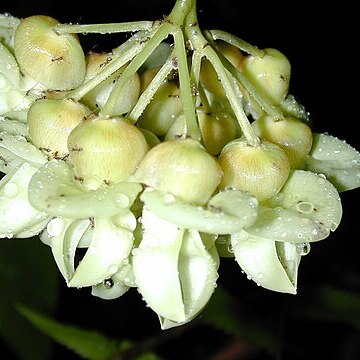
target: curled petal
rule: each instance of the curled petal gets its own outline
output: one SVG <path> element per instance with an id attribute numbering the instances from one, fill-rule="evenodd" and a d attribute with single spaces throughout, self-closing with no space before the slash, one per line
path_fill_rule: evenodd
<path id="1" fill-rule="evenodd" d="M 131 231 L 117 226 L 108 218 L 95 218 L 92 233 L 92 240 L 83 258 L 74 273 L 68 285 L 70 287 L 76 287 L 91 286 L 99 284 L 119 271 L 119 270 L 126 262 L 133 246 L 134 237 Z"/>
<path id="2" fill-rule="evenodd" d="M 26 141 L 25 137 L 18 135 L 12 135 L 5 132 L 0 132 L 0 171 L 6 173 L 13 169 L 18 167 L 25 162 L 29 163 L 34 167 L 38 167 L 46 163 L 47 159 L 37 148 L 30 143 Z"/>
<path id="3" fill-rule="evenodd" d="M 153 189 L 149 188 L 142 193 L 141 197 L 148 209 L 161 218 L 174 224 L 182 228 L 197 230 L 205 233 L 216 234 L 227 234 L 237 232 L 243 228 L 251 225 L 255 222 L 257 214 L 257 200 L 248 193 L 235 190 L 224 191 L 217 194 L 210 200 L 207 207 L 195 206 L 180 200 L 171 194 L 167 194 Z"/>
<path id="4" fill-rule="evenodd" d="M 216 262 L 206 249 L 198 232 L 194 230 L 189 231 L 179 228 L 175 225 L 160 218 L 146 209 L 143 210 L 142 221 L 144 229 L 144 235 L 139 247 L 133 251 L 133 262 L 136 284 L 144 299 L 159 316 L 163 329 L 174 326 L 180 325 L 191 320 L 200 312 L 212 295 L 218 275 Z"/>
<path id="5" fill-rule="evenodd" d="M 28 188 L 31 177 L 38 169 L 27 163 L 23 163 L 18 169 L 14 169 L 4 177 L 2 179 L 0 183 L 0 237 L 18 237 L 30 234 L 35 235 L 32 231 L 40 232 L 50 218 L 45 213 L 40 212 L 31 205 L 28 199 Z"/>
<path id="6" fill-rule="evenodd" d="M 251 227 L 246 230 L 253 235 L 280 241 L 296 242 L 298 243 L 316 241 L 326 238 L 330 232 L 335 230 L 341 221 L 342 213 L 342 207 L 339 195 L 335 187 L 323 177 L 312 172 L 300 170 L 296 170 L 292 174 L 282 190 L 274 197 L 266 201 L 260 209 L 256 223 Z"/>
<path id="7" fill-rule="evenodd" d="M 82 220 L 61 218 L 56 217 L 50 220 L 44 230 L 40 235 L 40 240 L 45 244 L 50 246 L 52 250 L 53 256 L 58 267 L 66 282 L 68 283 L 74 272 L 75 253 L 77 248 L 89 246 L 91 239 L 90 228 L 91 230 L 91 223 L 89 219 Z"/>
<path id="8" fill-rule="evenodd" d="M 332 136 L 325 134 L 313 134 L 313 146 L 311 151 L 306 160 L 306 168 L 311 171 L 324 174 L 327 178 L 340 192 L 354 189 L 360 186 L 360 153 L 354 148 L 344 141 Z"/>
<path id="9" fill-rule="evenodd" d="M 247 274 L 248 278 L 256 282 L 258 285 L 270 290 L 286 293 L 296 294 L 298 265 L 299 266 L 301 255 L 298 253 L 296 244 L 275 242 L 269 239 L 254 236 L 244 231 L 231 235 L 231 242 L 235 257 L 242 270 Z"/>
<path id="10" fill-rule="evenodd" d="M 138 194 L 142 189 L 141 185 L 134 183 L 116 183 L 109 186 L 105 185 L 95 190 L 87 190 L 78 183 L 72 168 L 67 162 L 60 160 L 52 160 L 42 167 L 38 171 L 31 180 L 29 198 L 33 206 L 40 210 L 43 210 L 52 215 L 70 218 L 104 217 L 111 216 L 124 212 L 130 208 Z"/>

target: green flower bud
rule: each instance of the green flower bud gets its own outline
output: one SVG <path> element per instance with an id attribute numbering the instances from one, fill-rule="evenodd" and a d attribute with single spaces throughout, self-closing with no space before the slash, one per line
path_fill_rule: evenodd
<path id="1" fill-rule="evenodd" d="M 211 64 L 207 59 L 203 59 L 202 61 L 200 73 L 200 80 L 205 89 L 216 95 L 218 98 L 222 99 L 226 98 L 226 96 L 221 83 L 215 70 Z M 217 40 L 216 43 L 216 48 L 223 56 L 229 60 L 236 69 L 241 70 L 243 65 L 244 57 L 239 48 L 236 47 L 228 43 Z"/>
<path id="2" fill-rule="evenodd" d="M 38 82 L 51 89 L 62 90 L 72 89 L 78 86 L 83 82 L 85 75 L 85 58 L 83 50 L 76 35 L 70 34 L 59 34 L 54 31 L 54 26 L 60 22 L 50 16 L 35 15 L 23 19 L 16 29 L 15 35 L 14 52 L 22 72 L 31 77 Z"/>
<path id="3" fill-rule="evenodd" d="M 140 130 L 125 119 L 121 117 L 113 118 L 98 118 L 90 119 L 79 125 L 70 133 L 68 140 L 68 147 L 71 161 L 74 165 L 75 170 L 78 180 L 86 187 L 90 189 L 96 188 L 102 184 L 116 183 L 124 180 L 133 173 L 147 152 L 149 148 L 144 136 Z"/>
<path id="4" fill-rule="evenodd" d="M 125 67 L 122 67 L 86 94 L 81 100 L 85 104 L 95 111 L 103 108 L 108 99 L 110 94 L 118 79 L 124 71 Z M 140 92 L 140 79 L 136 71 L 126 83 L 118 97 L 116 105 L 113 111 L 113 115 L 122 115 L 129 112 L 137 102 Z M 85 83 L 97 75 L 109 64 L 116 58 L 116 55 L 109 53 L 99 53 L 91 52 L 86 55 L 87 68 L 86 69 Z"/>
<path id="5" fill-rule="evenodd" d="M 290 166 L 289 161 L 284 151 L 278 146 L 270 142 L 264 141 L 257 147 L 249 146 L 245 139 L 238 139 L 225 146 L 218 159 L 224 174 L 219 188 L 231 187 L 240 190 L 250 191 L 260 202 L 277 194 L 285 183 L 290 173 Z"/>
<path id="6" fill-rule="evenodd" d="M 266 48 L 264 57 L 250 55 L 244 59 L 243 69 L 244 75 L 256 86 L 261 94 L 275 105 L 279 105 L 285 98 L 288 92 L 290 79 L 291 67 L 290 63 L 286 56 L 278 50 L 270 48 Z"/>
<path id="7" fill-rule="evenodd" d="M 208 154 L 202 145 L 196 141 L 189 138 L 187 139 L 180 139 L 163 142 L 152 148 L 146 155 L 134 175 L 134 178 L 141 183 L 166 193 L 169 193 L 185 201 L 200 205 L 206 203 L 217 187 L 221 179 L 222 173 L 220 167 L 215 158 Z"/>
<path id="8" fill-rule="evenodd" d="M 69 155 L 67 145 L 68 136 L 73 129 L 78 125 L 83 122 L 86 117 L 90 115 L 90 110 L 82 104 L 69 99 L 41 99 L 34 102 L 29 109 L 28 114 L 28 119 L 29 133 L 32 143 L 51 158 L 63 158 Z"/>
<path id="9" fill-rule="evenodd" d="M 312 147 L 312 132 L 309 126 L 300 120 L 292 117 L 278 118 L 266 115 L 264 115 L 252 123 L 255 132 L 260 138 L 276 144 L 284 150 L 290 162 L 291 169 L 301 168 Z"/>
<path id="10" fill-rule="evenodd" d="M 138 120 L 137 124 L 143 128 L 151 131 L 158 136 L 162 136 L 166 134 L 175 120 L 183 110 L 183 106 L 181 98 L 180 89 L 176 83 L 172 81 L 166 81 L 160 85 L 160 86 L 153 98 L 147 106 Z M 142 88 L 145 88 L 152 78 L 156 73 L 157 69 L 150 69 L 141 74 L 141 78 Z"/>

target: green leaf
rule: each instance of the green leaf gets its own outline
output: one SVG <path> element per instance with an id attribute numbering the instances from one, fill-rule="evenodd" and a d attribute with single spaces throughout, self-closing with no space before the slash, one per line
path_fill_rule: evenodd
<path id="1" fill-rule="evenodd" d="M 23 303 L 38 309 L 42 309 L 43 313 L 51 314 L 55 308 L 58 291 L 58 271 L 52 257 L 49 247 L 45 246 L 36 238 L 29 239 L 2 239 L 0 242 L 0 287 L 1 291 L 0 302 L 0 334 L 3 339 L 14 352 L 19 360 L 48 359 L 51 348 L 51 343 L 50 339 L 40 333 L 29 324 L 15 309 L 15 304 L 19 303 Z"/>
<path id="2" fill-rule="evenodd" d="M 63 324 L 48 317 L 32 309 L 20 305 L 17 310 L 24 316 L 37 328 L 49 336 L 55 341 L 65 346 L 76 353 L 83 358 L 91 360 L 108 360 L 113 358 L 119 353 L 119 346 L 118 342 L 92 330 L 84 329 L 67 324 Z M 124 341 L 120 346 L 120 350 L 125 350 L 131 346 L 130 342 Z"/>

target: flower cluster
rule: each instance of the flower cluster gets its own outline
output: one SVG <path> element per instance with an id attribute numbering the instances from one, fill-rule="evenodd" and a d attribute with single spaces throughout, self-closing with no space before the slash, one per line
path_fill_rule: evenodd
<path id="1" fill-rule="evenodd" d="M 311 243 L 327 238 L 339 225 L 342 215 L 340 192 L 357 188 L 360 184 L 360 153 L 345 142 L 333 136 L 314 132 L 307 112 L 289 91 L 291 65 L 284 54 L 273 48 L 259 49 L 231 34 L 219 30 L 201 31 L 197 23 L 195 1 L 177 1 L 171 13 L 164 20 L 114 24 L 63 24 L 51 17 L 40 15 L 19 19 L 8 14 L 0 15 L 0 171 L 5 174 L 0 183 L 0 238 L 26 238 L 38 235 L 43 243 L 49 245 L 57 265 L 68 286 L 77 288 L 90 287 L 92 295 L 107 299 L 116 299 L 134 287 L 159 318 L 162 330 L 191 321 L 200 313 L 211 297 L 216 287 L 221 258 L 234 258 L 243 272 L 259 286 L 273 291 L 296 294 L 297 275 L 301 257 L 309 252 Z M 108 53 L 84 52 L 77 33 L 131 32 L 132 36 Z"/>

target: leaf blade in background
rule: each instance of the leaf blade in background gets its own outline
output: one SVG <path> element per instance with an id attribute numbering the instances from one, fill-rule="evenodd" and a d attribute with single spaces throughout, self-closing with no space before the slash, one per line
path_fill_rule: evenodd
<path id="1" fill-rule="evenodd" d="M 54 312 L 57 303 L 58 287 L 58 273 L 52 257 L 50 249 L 40 242 L 38 238 L 32 238 L 28 239 L 1 239 L 0 244 L 0 334 L 4 341 L 12 350 L 20 360 L 46 359 L 49 355 L 51 350 L 51 340 L 32 327 L 15 309 L 15 304 L 19 303 L 23 303 L 33 307 L 41 309 L 45 313 L 50 314 Z"/>
<path id="2" fill-rule="evenodd" d="M 120 346 L 116 340 L 110 339 L 98 332 L 59 322 L 32 309 L 21 305 L 22 306 L 18 306 L 18 311 L 38 329 L 55 341 L 73 351 L 85 359 L 94 360 L 108 360 L 113 358 L 119 353 L 119 349 L 123 351 L 131 347 L 131 343 L 127 341 L 123 341 Z"/>

